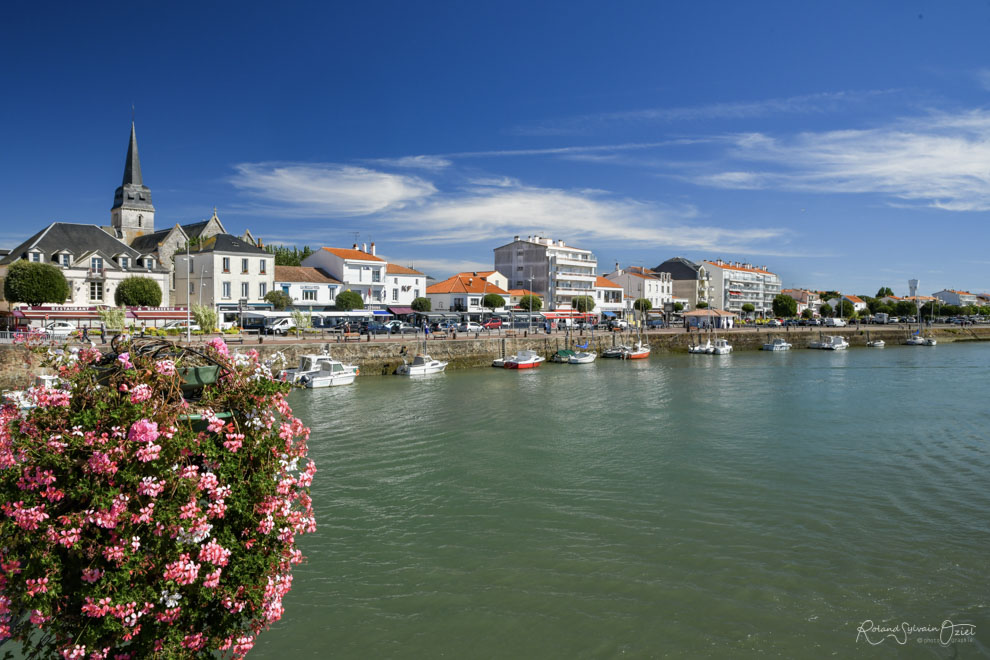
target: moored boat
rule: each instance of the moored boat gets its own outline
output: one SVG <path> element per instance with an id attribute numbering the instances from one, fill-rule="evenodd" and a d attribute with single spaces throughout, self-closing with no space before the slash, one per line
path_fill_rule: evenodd
<path id="1" fill-rule="evenodd" d="M 638 341 L 636 344 L 624 351 L 621 357 L 624 359 L 644 359 L 649 357 L 651 349 L 648 344 L 643 343 L 642 341 Z"/>
<path id="2" fill-rule="evenodd" d="M 784 351 L 792 349 L 792 344 L 779 337 L 775 337 L 772 342 L 765 343 L 761 349 L 765 351 Z"/>
<path id="3" fill-rule="evenodd" d="M 594 362 L 597 356 L 597 352 L 579 351 L 573 354 L 569 359 L 569 364 L 586 364 Z"/>
<path id="4" fill-rule="evenodd" d="M 726 339 L 722 338 L 716 338 L 713 344 L 711 353 L 713 354 L 720 355 L 727 354 L 732 352 L 732 346 L 728 343 Z"/>
<path id="5" fill-rule="evenodd" d="M 346 365 L 337 360 L 324 356 L 319 362 L 319 370 L 305 374 L 299 379 L 298 383 L 310 389 L 345 385 L 352 384 L 358 374 L 358 368 L 352 365 Z"/>
<path id="6" fill-rule="evenodd" d="M 359 367 L 355 365 L 345 365 L 335 360 L 327 353 L 319 354 L 304 354 L 299 356 L 299 365 L 294 368 L 283 370 L 278 374 L 278 378 L 292 384 L 309 387 L 308 382 L 313 376 L 325 370 L 332 370 L 332 368 L 323 369 L 328 364 L 333 361 L 341 365 L 347 370 L 353 371 L 355 376 L 359 374 Z"/>
<path id="7" fill-rule="evenodd" d="M 432 357 L 425 353 L 421 353 L 414 356 L 412 363 L 405 362 L 397 368 L 395 373 L 398 375 L 411 376 L 425 375 L 443 372 L 448 363 L 433 359 Z"/>
<path id="8" fill-rule="evenodd" d="M 884 340 L 878 339 L 876 340 L 871 340 L 866 343 L 867 347 L 882 348 L 886 346 Z"/>
<path id="9" fill-rule="evenodd" d="M 709 354 L 713 352 L 713 344 L 709 338 L 705 343 L 701 343 L 689 345 L 688 352 L 695 354 Z"/>
<path id="10" fill-rule="evenodd" d="M 849 347 L 848 341 L 843 337 L 839 335 L 827 335 L 820 340 L 809 343 L 809 348 L 812 348 L 826 350 L 843 350 Z"/>
<path id="11" fill-rule="evenodd" d="M 515 355 L 505 358 L 503 367 L 509 369 L 526 369 L 538 367 L 545 359 L 532 350 L 526 349 Z"/>
<path id="12" fill-rule="evenodd" d="M 631 351 L 633 347 L 625 345 L 618 345 L 607 349 L 602 352 L 602 358 L 615 358 L 622 359 L 626 351 Z"/>

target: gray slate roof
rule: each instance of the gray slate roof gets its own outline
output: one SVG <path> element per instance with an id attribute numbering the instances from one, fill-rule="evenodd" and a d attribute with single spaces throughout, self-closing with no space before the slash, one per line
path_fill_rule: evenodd
<path id="1" fill-rule="evenodd" d="M 194 251 L 198 253 L 209 252 L 229 252 L 251 254 L 269 254 L 266 250 L 255 246 L 236 236 L 229 234 L 217 234 L 204 240 Z"/>
<path id="2" fill-rule="evenodd" d="M 99 252 L 109 258 L 123 254 L 135 259 L 150 253 L 150 251 L 140 251 L 131 247 L 109 234 L 97 225 L 56 222 L 51 224 L 11 250 L 7 256 L 0 260 L 0 265 L 6 265 L 27 257 L 30 250 L 36 249 L 43 253 L 45 263 L 52 263 L 57 252 L 68 251 L 75 259 L 89 252 Z"/>

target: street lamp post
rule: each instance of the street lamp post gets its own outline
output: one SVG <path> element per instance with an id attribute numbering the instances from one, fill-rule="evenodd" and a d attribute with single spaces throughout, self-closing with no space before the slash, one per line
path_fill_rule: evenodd
<path id="1" fill-rule="evenodd" d="M 533 287 L 533 283 L 534 277 L 529 278 L 530 284 L 530 288 L 529 292 L 530 300 L 529 311 L 528 332 L 531 333 L 532 331 L 533 295 L 534 297 Z"/>

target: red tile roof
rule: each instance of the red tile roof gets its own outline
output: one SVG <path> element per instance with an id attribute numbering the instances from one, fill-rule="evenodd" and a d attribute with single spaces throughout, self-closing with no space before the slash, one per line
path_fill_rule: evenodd
<path id="1" fill-rule="evenodd" d="M 322 249 L 327 251 L 343 259 L 384 262 L 384 260 L 374 255 L 358 250 L 353 249 L 337 248 L 323 247 Z"/>
<path id="2" fill-rule="evenodd" d="M 319 269 L 311 267 L 283 266 L 275 266 L 274 282 L 300 282 L 313 283 L 342 284 L 339 281 L 329 276 Z"/>
<path id="3" fill-rule="evenodd" d="M 420 276 L 424 275 L 424 274 L 411 268 L 401 266 L 394 264 L 391 263 L 387 264 L 386 273 L 391 274 L 420 275 Z"/>
<path id="4" fill-rule="evenodd" d="M 508 292 L 493 284 L 479 277 L 464 277 L 457 275 L 430 286 L 425 290 L 429 294 L 462 293 L 479 294 L 492 293 L 502 295 L 510 295 Z"/>
<path id="5" fill-rule="evenodd" d="M 615 283 L 602 276 L 597 276 L 594 287 L 597 288 L 622 289 L 622 286 Z"/>

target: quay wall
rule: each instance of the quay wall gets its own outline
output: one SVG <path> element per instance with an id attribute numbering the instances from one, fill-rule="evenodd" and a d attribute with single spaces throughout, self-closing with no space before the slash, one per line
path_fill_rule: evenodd
<path id="1" fill-rule="evenodd" d="M 390 375 L 403 361 L 403 357 L 412 355 L 422 348 L 422 342 L 411 337 L 404 339 L 367 341 L 347 343 L 299 340 L 248 340 L 242 345 L 232 345 L 235 350 L 254 348 L 266 359 L 278 352 L 283 354 L 289 366 L 297 364 L 299 354 L 320 352 L 327 344 L 334 358 L 361 366 L 361 376 Z M 514 354 L 523 349 L 530 349 L 548 357 L 559 349 L 568 348 L 568 338 L 563 334 L 534 333 L 528 336 L 507 337 L 498 335 L 461 336 L 456 339 L 428 340 L 428 351 L 433 358 L 449 362 L 448 369 L 489 367 L 494 358 Z M 718 334 L 728 339 L 735 351 L 758 350 L 775 336 L 785 337 L 796 349 L 807 348 L 809 343 L 819 338 L 823 331 L 817 328 L 773 329 L 738 328 Z M 20 345 L 0 345 L 0 389 L 20 389 L 33 384 L 34 376 L 41 371 L 39 358 Z M 914 331 L 905 327 L 870 326 L 861 328 L 851 327 L 827 330 L 827 334 L 841 334 L 854 346 L 864 346 L 869 339 L 882 339 L 889 344 L 901 344 Z M 689 345 L 698 341 L 699 333 L 663 331 L 644 335 L 654 354 L 686 352 Z M 934 328 L 931 333 L 942 343 L 960 341 L 990 341 L 990 326 L 972 326 L 964 328 L 948 327 Z M 590 349 L 599 352 L 615 344 L 635 342 L 637 337 L 634 333 L 596 333 L 592 336 L 588 333 L 570 337 L 572 344 L 590 341 Z"/>

